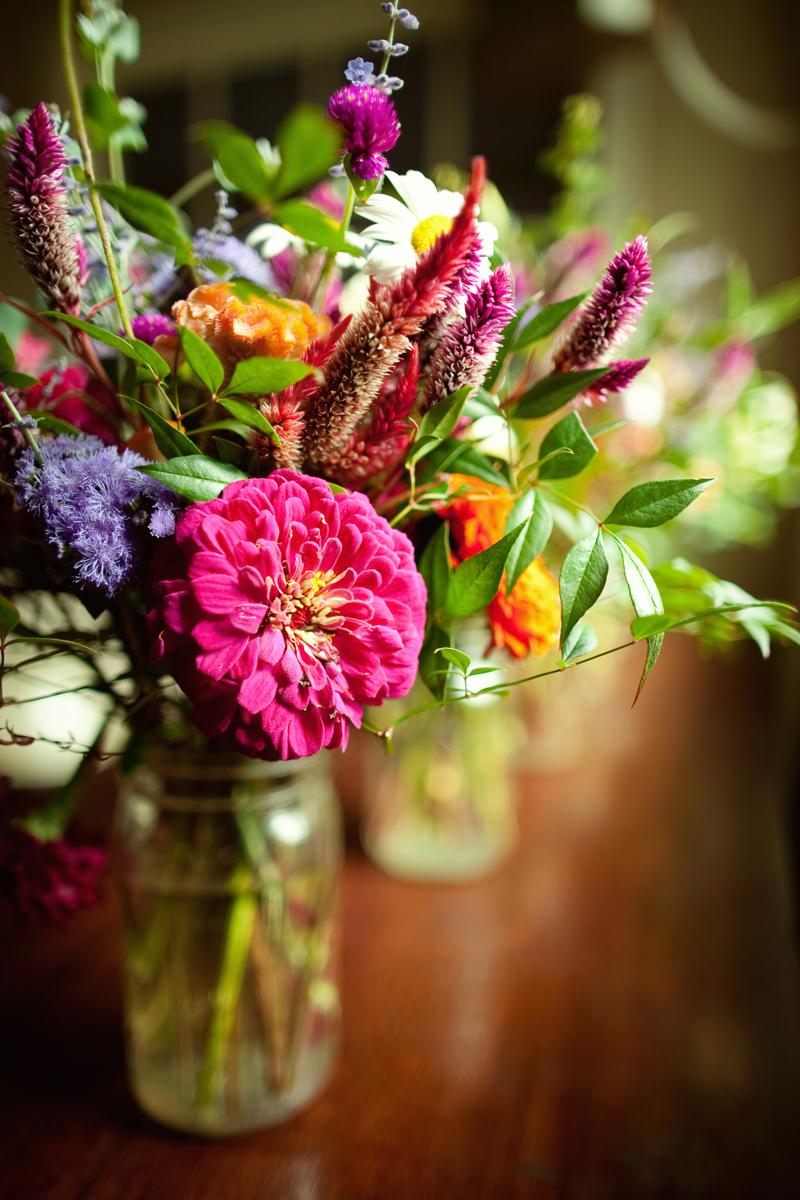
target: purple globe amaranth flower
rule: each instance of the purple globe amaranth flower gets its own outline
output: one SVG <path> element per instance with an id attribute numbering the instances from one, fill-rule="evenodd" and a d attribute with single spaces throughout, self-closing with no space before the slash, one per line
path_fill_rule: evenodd
<path id="1" fill-rule="evenodd" d="M 352 171 L 363 180 L 371 180 L 380 177 L 389 166 L 385 153 L 394 147 L 399 137 L 401 128 L 392 100 L 377 87 L 364 84 L 352 84 L 336 91 L 329 101 L 328 115 L 340 124 L 344 133 L 344 152 L 350 156 Z"/>
<path id="2" fill-rule="evenodd" d="M 85 251 L 68 215 L 63 175 L 67 160 L 62 142 L 44 103 L 39 103 L 9 141 L 8 150 L 11 160 L 7 180 L 8 210 L 18 250 L 25 266 L 51 303 L 63 312 L 76 315 L 80 307 L 81 284 L 88 271 Z"/>
<path id="3" fill-rule="evenodd" d="M 69 917 L 98 903 L 101 898 L 100 879 L 108 864 L 108 855 L 101 848 L 71 844 L 62 840 L 42 841 L 20 827 L 8 826 L 0 831 L 0 891 L 4 892 L 22 915 L 43 917 L 59 925 L 64 925 Z"/>
<path id="4" fill-rule="evenodd" d="M 623 392 L 649 363 L 649 357 L 633 360 L 620 360 L 610 365 L 607 372 L 579 397 L 579 402 L 590 407 L 605 401 L 609 395 Z"/>
<path id="5" fill-rule="evenodd" d="M 603 364 L 614 348 L 623 342 L 631 331 L 652 289 L 652 272 L 648 254 L 646 237 L 638 236 L 615 255 L 609 264 L 603 277 L 586 304 L 580 309 L 555 357 L 554 364 L 556 370 L 580 370 Z"/>
<path id="6" fill-rule="evenodd" d="M 176 513 L 182 505 L 178 496 L 170 489 L 136 469 L 148 461 L 132 450 L 106 446 L 96 437 L 61 435 L 40 443 L 41 462 L 30 448 L 19 456 L 15 481 L 18 500 L 27 511 L 42 522 L 46 538 L 60 559 L 68 563 L 74 583 L 112 597 L 132 578 L 145 553 L 148 537 L 167 537 L 174 531 Z"/>
<path id="7" fill-rule="evenodd" d="M 176 323 L 167 315 L 157 312 L 146 312 L 133 317 L 131 321 L 132 330 L 135 337 L 149 345 L 153 344 L 159 336 L 172 336 L 176 334 L 177 328 Z"/>
<path id="8" fill-rule="evenodd" d="M 445 397 L 460 387 L 477 385 L 481 383 L 495 358 L 503 330 L 514 315 L 514 285 L 511 267 L 504 263 L 467 296 L 464 314 L 453 322 L 436 350 L 431 363 L 425 401 L 427 406 Z"/>

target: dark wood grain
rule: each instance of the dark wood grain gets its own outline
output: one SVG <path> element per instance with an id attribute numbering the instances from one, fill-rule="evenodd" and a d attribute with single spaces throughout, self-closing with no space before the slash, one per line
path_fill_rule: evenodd
<path id="1" fill-rule="evenodd" d="M 319 1200 L 619 1198 L 782 1198 L 796 1195 L 800 1067 L 798 983 L 784 842 L 783 780 L 773 763 L 769 692 L 755 692 L 745 671 L 698 665 L 690 648 L 680 645 L 669 653 L 633 714 L 628 687 L 587 730 L 583 765 L 560 775 L 522 780 L 523 846 L 501 873 L 481 884 L 454 888 L 406 885 L 384 878 L 352 847 L 345 874 L 345 1043 L 342 1064 L 329 1091 L 307 1112 L 281 1128 L 227 1142 L 193 1140 L 156 1127 L 139 1114 L 126 1094 L 120 1032 L 116 914 L 113 899 L 63 932 L 4 922 L 2 1150 L 0 1196 L 23 1200 Z M 600 757 L 595 748 L 602 739 L 618 748 Z"/>

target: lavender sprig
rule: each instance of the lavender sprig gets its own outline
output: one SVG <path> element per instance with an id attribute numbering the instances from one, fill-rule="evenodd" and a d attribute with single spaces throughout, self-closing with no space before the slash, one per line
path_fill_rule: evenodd
<path id="1" fill-rule="evenodd" d="M 67 163 L 64 147 L 45 104 L 39 103 L 8 142 L 11 159 L 7 182 L 8 206 L 11 223 L 19 252 L 25 266 L 52 304 L 65 313 L 76 315 L 80 308 L 81 285 L 86 265 L 85 251 L 68 215 L 64 173 Z"/>

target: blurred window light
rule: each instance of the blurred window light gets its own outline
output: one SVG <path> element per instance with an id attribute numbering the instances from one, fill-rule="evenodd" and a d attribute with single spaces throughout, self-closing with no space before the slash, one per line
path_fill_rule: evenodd
<path id="1" fill-rule="evenodd" d="M 654 0 L 578 0 L 578 13 L 587 25 L 608 32 L 620 34 L 640 34 L 646 32 L 652 25 L 655 13 Z"/>

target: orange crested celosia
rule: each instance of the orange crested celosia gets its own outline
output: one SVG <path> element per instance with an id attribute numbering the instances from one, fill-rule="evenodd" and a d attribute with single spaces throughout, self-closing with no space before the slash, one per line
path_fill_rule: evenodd
<path id="1" fill-rule="evenodd" d="M 239 360 L 255 356 L 268 356 L 287 359 L 301 359 L 312 342 L 330 329 L 331 322 L 326 316 L 316 314 L 305 302 L 243 291 L 241 284 L 217 283 L 198 286 L 187 297 L 173 304 L 172 313 L 179 325 L 187 326 L 212 347 L 229 371 Z"/>
<path id="2" fill-rule="evenodd" d="M 560 627 L 560 603 L 558 582 L 538 557 L 522 573 L 510 595 L 505 595 L 505 581 L 487 609 L 494 644 L 507 650 L 518 659 L 530 654 L 542 655 L 557 645 Z M 450 477 L 452 496 L 443 515 L 449 519 L 455 554 L 460 561 L 492 546 L 503 537 L 508 517 L 514 502 L 508 490 L 470 476 L 456 474 Z"/>

